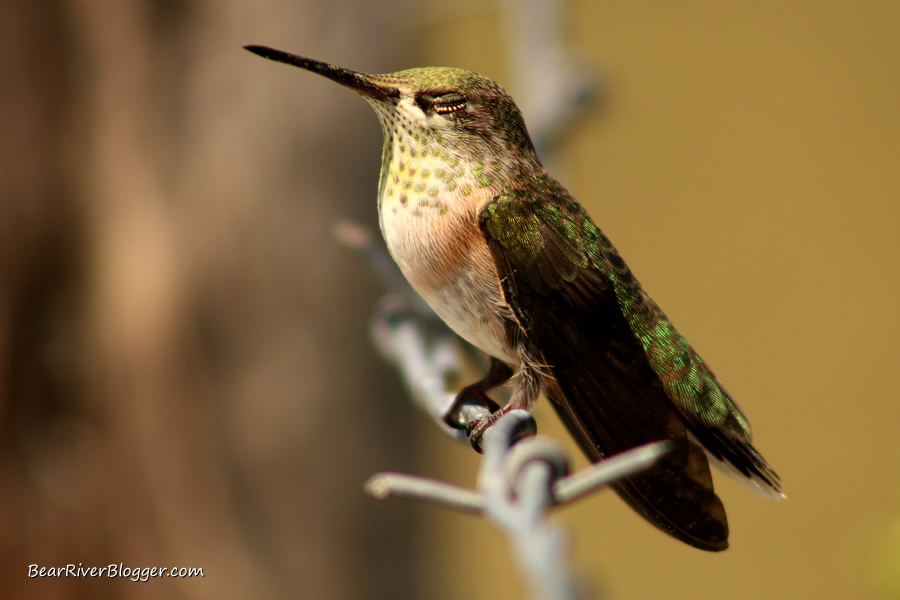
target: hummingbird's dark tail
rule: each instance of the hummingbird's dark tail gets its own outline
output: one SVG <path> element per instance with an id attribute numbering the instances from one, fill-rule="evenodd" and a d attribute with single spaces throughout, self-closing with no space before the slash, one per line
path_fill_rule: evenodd
<path id="1" fill-rule="evenodd" d="M 674 410 L 669 413 L 668 438 L 674 446 L 669 454 L 651 470 L 618 482 L 613 487 L 619 496 L 647 521 L 666 533 L 694 547 L 708 551 L 722 551 L 728 547 L 728 526 L 724 505 L 714 491 L 711 473 L 706 455 L 700 446 L 689 440 L 684 427 Z M 628 449 L 617 439 L 622 432 L 609 422 L 604 423 L 596 410 L 598 406 L 611 406 L 606 402 L 597 403 L 596 392 L 605 388 L 593 386 L 582 378 L 582 385 L 574 389 L 561 380 L 558 386 L 549 386 L 547 393 L 556 412 L 591 462 L 607 457 L 600 448 Z M 580 393 L 585 383 L 592 389 L 586 394 Z M 641 426 L 637 425 L 628 433 L 637 434 Z M 618 386 L 607 385 L 606 390 L 611 391 Z M 601 368 L 593 374 L 600 375 L 605 369 Z M 569 388 L 564 396 L 561 387 Z"/>
<path id="2" fill-rule="evenodd" d="M 613 488 L 622 499 L 654 526 L 690 545 L 706 551 L 721 551 L 728 548 L 728 525 L 724 505 L 714 491 L 707 457 L 705 453 L 695 442 L 681 439 L 659 468 L 617 483 Z"/>

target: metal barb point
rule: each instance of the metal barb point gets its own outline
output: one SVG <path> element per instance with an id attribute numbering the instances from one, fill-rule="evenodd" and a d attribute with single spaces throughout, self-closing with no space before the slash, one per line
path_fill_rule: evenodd
<path id="1" fill-rule="evenodd" d="M 483 508 L 483 498 L 477 492 L 432 479 L 399 473 L 379 473 L 369 478 L 363 487 L 366 493 L 378 499 L 384 499 L 390 496 L 411 497 L 466 512 L 481 512 Z"/>

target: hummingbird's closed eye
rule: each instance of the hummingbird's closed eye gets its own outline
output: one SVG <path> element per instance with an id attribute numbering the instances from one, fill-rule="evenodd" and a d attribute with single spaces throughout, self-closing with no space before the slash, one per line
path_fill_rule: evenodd
<path id="1" fill-rule="evenodd" d="M 447 114 L 463 110 L 466 108 L 467 103 L 464 97 L 460 94 L 456 92 L 450 92 L 435 97 L 433 106 L 436 113 L 441 114 Z"/>
<path id="2" fill-rule="evenodd" d="M 466 109 L 466 101 L 462 94 L 454 91 L 449 92 L 437 93 L 430 92 L 428 93 L 420 93 L 415 95 L 415 103 L 426 115 L 431 113 L 442 114 L 448 114 Z"/>

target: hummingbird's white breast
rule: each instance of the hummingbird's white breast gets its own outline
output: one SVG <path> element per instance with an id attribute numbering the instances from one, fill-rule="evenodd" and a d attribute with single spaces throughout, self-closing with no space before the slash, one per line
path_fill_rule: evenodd
<path id="1" fill-rule="evenodd" d="M 489 354 L 514 365 L 518 362 L 516 351 L 508 338 L 503 318 L 513 319 L 513 314 L 502 295 L 500 284 L 490 251 L 478 225 L 478 212 L 494 193 L 478 173 L 469 172 L 460 159 L 414 135 L 392 135 L 389 127 L 404 129 L 402 111 L 391 116 L 400 122 L 387 123 L 379 195 L 380 226 L 390 252 L 405 277 L 442 320 L 460 336 Z"/>

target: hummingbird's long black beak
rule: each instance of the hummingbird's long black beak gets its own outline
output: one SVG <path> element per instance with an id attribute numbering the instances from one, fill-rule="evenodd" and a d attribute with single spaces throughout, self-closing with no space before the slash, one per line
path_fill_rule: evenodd
<path id="1" fill-rule="evenodd" d="M 247 45 L 245 49 L 264 58 L 298 67 L 319 74 L 340 84 L 350 88 L 365 96 L 378 100 L 386 100 L 399 97 L 401 92 L 396 88 L 375 84 L 368 75 L 332 65 L 327 63 L 291 54 L 263 46 Z"/>

